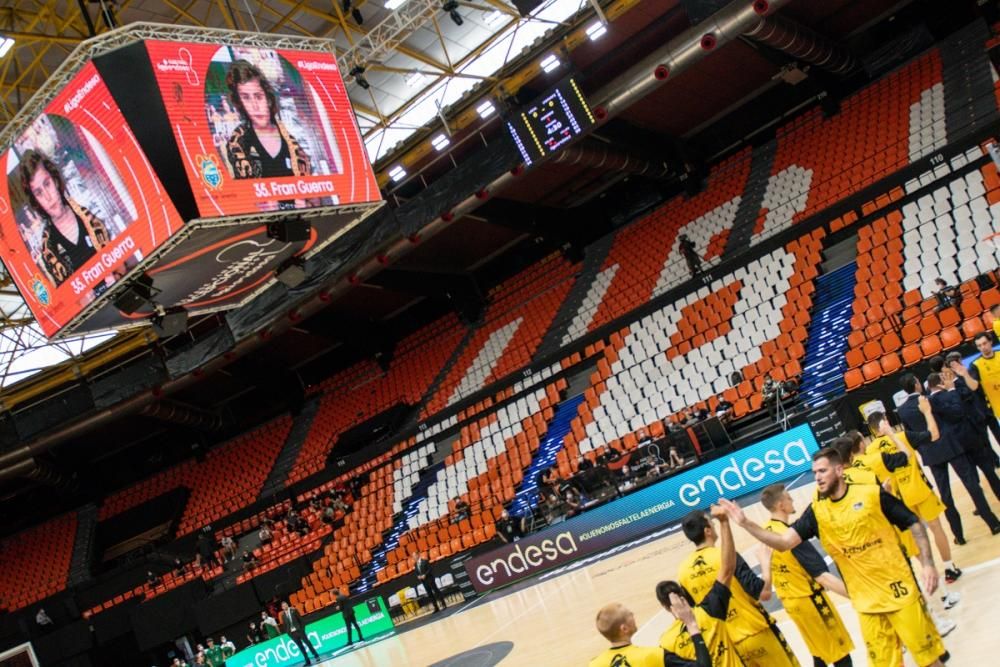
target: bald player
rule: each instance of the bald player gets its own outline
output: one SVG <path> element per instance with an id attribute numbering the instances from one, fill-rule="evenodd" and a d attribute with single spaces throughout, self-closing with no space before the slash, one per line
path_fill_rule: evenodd
<path id="1" fill-rule="evenodd" d="M 634 614 L 620 603 L 609 603 L 598 612 L 596 620 L 597 630 L 612 643 L 610 647 L 590 662 L 589 667 L 712 667 L 712 662 L 695 615 L 686 601 L 674 595 L 671 601 L 690 638 L 695 660 L 684 659 L 671 652 L 659 647 L 644 647 L 632 645 L 631 640 L 637 629 Z"/>
<path id="2" fill-rule="evenodd" d="M 871 667 L 897 667 L 902 664 L 901 647 L 905 647 L 919 667 L 941 667 L 948 656 L 893 527 L 911 531 L 919 548 L 924 589 L 930 595 L 937 589 L 938 579 L 926 531 L 918 518 L 901 501 L 873 484 L 848 484 L 844 478 L 844 463 L 835 449 L 825 448 L 814 455 L 812 468 L 817 487 L 816 497 L 800 517 L 784 533 L 771 532 L 749 520 L 739 506 L 728 500 L 718 501 L 732 519 L 758 540 L 777 551 L 788 551 L 816 536 L 839 568 L 858 616 Z"/>

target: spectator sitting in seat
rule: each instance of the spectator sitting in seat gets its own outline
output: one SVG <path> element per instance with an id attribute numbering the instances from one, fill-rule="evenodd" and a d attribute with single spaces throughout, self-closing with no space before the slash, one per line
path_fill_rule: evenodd
<path id="1" fill-rule="evenodd" d="M 698 254 L 695 245 L 686 235 L 682 234 L 679 238 L 679 250 L 687 264 L 692 277 L 696 276 L 701 270 L 701 259 Z"/>
<path id="2" fill-rule="evenodd" d="M 225 563 L 235 559 L 237 555 L 237 545 L 231 536 L 226 536 L 222 537 L 221 544 L 223 551 L 223 557 Z"/>
<path id="3" fill-rule="evenodd" d="M 147 571 L 147 582 L 149 586 L 155 586 L 159 585 L 160 581 L 160 577 L 151 571 Z"/>
<path id="4" fill-rule="evenodd" d="M 575 488 L 569 485 L 563 495 L 563 501 L 567 508 L 566 514 L 567 518 L 573 517 L 583 511 L 585 503 L 583 495 Z"/>
<path id="5" fill-rule="evenodd" d="M 256 557 L 252 552 L 248 550 L 244 550 L 242 557 L 244 571 L 248 571 L 257 566 L 258 565 L 258 561 Z"/>
<path id="6" fill-rule="evenodd" d="M 683 467 L 685 462 L 683 457 L 681 457 L 676 446 L 671 446 L 669 449 L 667 464 L 668 469 L 673 470 Z"/>
<path id="7" fill-rule="evenodd" d="M 936 297 L 938 301 L 937 312 L 952 307 L 957 308 L 961 305 L 962 297 L 960 287 L 956 286 L 949 286 L 941 277 L 935 279 L 936 293 Z"/>
<path id="8" fill-rule="evenodd" d="M 510 515 L 506 508 L 501 514 L 495 525 L 496 529 L 496 534 L 500 541 L 506 543 L 510 543 L 518 540 L 523 533 L 521 522 Z"/>
<path id="9" fill-rule="evenodd" d="M 185 564 L 180 557 L 176 557 L 173 564 L 174 566 L 174 571 L 175 575 L 180 576 L 184 575 L 185 568 Z"/>
<path id="10" fill-rule="evenodd" d="M 733 404 L 726 400 L 722 394 L 717 395 L 717 404 L 715 410 L 715 416 L 724 424 L 729 423 L 732 419 L 732 414 Z"/>
<path id="11" fill-rule="evenodd" d="M 553 490 L 544 496 L 544 500 L 541 504 L 541 511 L 548 524 L 552 524 L 557 523 L 565 519 L 565 507 L 557 494 Z"/>
<path id="12" fill-rule="evenodd" d="M 598 464 L 606 466 L 619 460 L 623 454 L 615 448 L 613 444 L 609 443 L 606 448 L 597 458 Z"/>
<path id="13" fill-rule="evenodd" d="M 325 506 L 322 510 L 322 516 L 321 518 L 323 522 L 329 525 L 334 523 L 336 516 L 336 511 L 333 505 L 331 504 Z"/>
<path id="14" fill-rule="evenodd" d="M 456 501 L 454 514 L 453 515 L 452 523 L 458 523 L 470 517 L 470 506 L 463 498 Z"/>
<path id="15" fill-rule="evenodd" d="M 273 534 L 270 526 L 270 522 L 263 522 L 258 532 L 258 536 L 262 545 L 265 545 L 271 543 L 273 539 Z"/>
<path id="16" fill-rule="evenodd" d="M 47 613 L 44 608 L 40 608 L 36 615 L 35 620 L 40 629 L 44 630 L 48 630 L 53 627 L 54 623 L 50 616 Z"/>

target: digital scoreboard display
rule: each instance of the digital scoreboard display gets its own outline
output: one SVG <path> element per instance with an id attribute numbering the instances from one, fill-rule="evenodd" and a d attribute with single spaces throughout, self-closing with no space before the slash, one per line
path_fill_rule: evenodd
<path id="1" fill-rule="evenodd" d="M 570 77 L 562 81 L 530 104 L 508 118 L 507 127 L 526 165 L 530 166 L 550 156 L 586 132 L 596 124 L 594 116 L 575 78 Z"/>
<path id="2" fill-rule="evenodd" d="M 78 314 L 128 274 L 162 242 L 180 229 L 183 223 L 95 66 L 88 62 L 1 156 L 7 178 L 0 180 L 0 257 L 44 334 L 50 338 L 65 328 Z"/>
<path id="3" fill-rule="evenodd" d="M 382 199 L 333 53 L 195 43 L 146 41 L 146 45 L 160 91 L 202 217 L 216 217 L 377 201 Z"/>

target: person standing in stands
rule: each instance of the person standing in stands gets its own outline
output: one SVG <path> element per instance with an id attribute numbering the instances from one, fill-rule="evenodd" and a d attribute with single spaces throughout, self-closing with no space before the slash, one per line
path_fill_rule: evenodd
<path id="1" fill-rule="evenodd" d="M 799 667 L 799 663 L 787 644 L 783 635 L 768 613 L 757 601 L 764 589 L 764 581 L 755 574 L 743 558 L 736 554 L 735 579 L 730 586 L 732 597 L 726 622 L 726 626 L 737 653 L 747 667 Z M 697 549 L 681 563 L 678 572 L 678 582 L 690 595 L 695 604 L 700 604 L 713 589 L 721 571 L 722 557 L 720 548 L 716 546 L 719 537 L 706 512 L 698 510 L 688 514 L 682 521 L 682 531 Z"/>
<path id="2" fill-rule="evenodd" d="M 197 541 L 197 551 L 200 556 L 202 565 L 210 567 L 217 567 L 219 564 L 215 554 L 216 547 L 214 538 L 209 527 L 204 527 L 198 536 Z"/>
<path id="3" fill-rule="evenodd" d="M 949 468 L 953 469 L 968 491 L 981 517 L 988 525 L 993 534 L 1000 534 L 1000 522 L 990 509 L 980 486 L 974 465 L 959 443 L 954 440 L 954 428 L 946 437 L 938 416 L 927 397 L 922 395 L 920 381 L 911 373 L 905 373 L 900 381 L 901 387 L 909 395 L 897 409 L 909 442 L 921 456 L 923 464 L 929 467 L 935 480 L 940 497 L 945 506 L 945 514 L 956 544 L 961 545 L 966 543 L 961 517 L 955 506 L 952 494 Z M 941 406 L 947 404 L 947 397 L 937 399 Z M 940 435 L 936 438 L 932 437 L 935 432 Z M 934 429 L 928 428 L 933 423 Z"/>
<path id="4" fill-rule="evenodd" d="M 956 286 L 949 286 L 944 279 L 939 277 L 934 280 L 937 292 L 935 294 L 938 301 L 937 311 L 939 312 L 945 309 L 953 307 L 958 308 L 962 302 L 962 297 L 960 288 Z"/>
<path id="5" fill-rule="evenodd" d="M 687 602 L 675 594 L 671 594 L 670 600 L 690 639 L 695 655 L 695 660 L 688 660 L 660 647 L 645 647 L 632 645 L 631 640 L 637 630 L 634 614 L 620 603 L 614 603 L 604 606 L 597 614 L 596 625 L 599 632 L 611 642 L 611 646 L 590 662 L 588 667 L 621 667 L 627 665 L 631 667 L 712 667 L 712 660 L 696 618 L 690 606 Z"/>
<path id="6" fill-rule="evenodd" d="M 499 540 L 504 543 L 510 543 L 515 541 L 520 537 L 521 533 L 520 526 L 509 513 L 507 509 L 503 509 L 500 518 L 495 524 L 496 530 L 496 534 Z"/>
<path id="7" fill-rule="evenodd" d="M 359 641 L 363 642 L 364 640 L 360 626 L 356 619 L 353 602 L 343 589 L 339 589 L 336 596 L 336 600 L 338 607 L 342 614 L 347 634 L 347 645 L 349 646 L 353 644 L 352 633 L 352 626 L 356 630 Z"/>
<path id="8" fill-rule="evenodd" d="M 446 606 L 444 597 L 437 586 L 430 561 L 420 551 L 414 552 L 414 569 L 418 579 L 423 585 L 434 606 L 434 613 L 444 610 Z M 440 601 L 440 609 L 437 603 Z"/>
<path id="9" fill-rule="evenodd" d="M 250 621 L 248 631 L 246 637 L 249 645 L 254 645 L 263 641 L 263 634 L 261 630 L 254 621 Z"/>
<path id="10" fill-rule="evenodd" d="M 319 656 L 315 648 L 312 644 L 306 632 L 304 623 L 298 610 L 290 605 L 287 601 L 282 601 L 281 607 L 282 620 L 286 631 L 299 648 L 301 654 L 305 660 L 306 665 L 312 664 L 307 654 L 307 648 L 315 660 L 319 661 Z"/>
<path id="11" fill-rule="evenodd" d="M 220 637 L 220 647 L 222 651 L 224 659 L 227 659 L 231 657 L 235 654 L 236 650 L 235 644 L 229 640 L 224 636 L 224 635 Z"/>
<path id="12" fill-rule="evenodd" d="M 814 660 L 815 667 L 825 667 L 828 663 L 838 667 L 849 667 L 853 664 L 850 653 L 855 646 L 834 605 L 824 590 L 831 590 L 846 598 L 848 594 L 843 582 L 829 571 L 823 558 L 811 543 L 803 542 L 791 551 L 775 552 L 766 546 L 762 548 L 761 569 L 765 584 L 763 599 L 767 599 L 772 584 L 785 609 L 799 630 Z M 795 513 L 794 501 L 782 483 L 764 488 L 760 501 L 770 513 L 770 520 L 764 525 L 765 529 L 779 534 L 788 530 L 790 517 Z"/>
<path id="13" fill-rule="evenodd" d="M 686 262 L 692 277 L 697 276 L 701 271 L 701 259 L 698 254 L 694 244 L 684 233 L 679 238 L 679 250 Z"/>
<path id="14" fill-rule="evenodd" d="M 263 610 L 261 613 L 261 622 L 260 626 L 266 640 L 279 636 L 281 633 L 277 620 L 269 614 L 267 610 Z"/>

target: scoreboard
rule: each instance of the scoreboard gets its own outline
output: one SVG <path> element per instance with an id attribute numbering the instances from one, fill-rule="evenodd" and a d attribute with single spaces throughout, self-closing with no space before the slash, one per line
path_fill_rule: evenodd
<path id="1" fill-rule="evenodd" d="M 596 123 L 594 116 L 574 77 L 568 77 L 528 105 L 507 118 L 507 128 L 525 163 L 529 167 L 557 152 L 578 137 L 588 132 Z"/>

